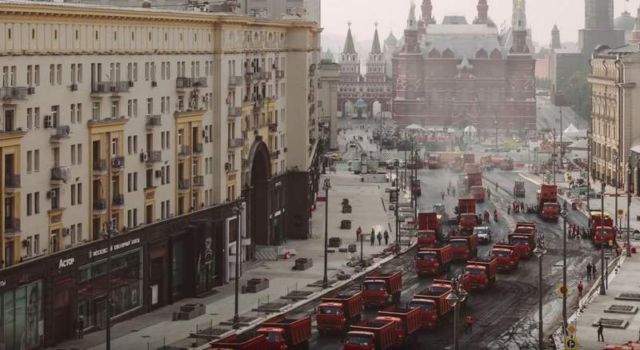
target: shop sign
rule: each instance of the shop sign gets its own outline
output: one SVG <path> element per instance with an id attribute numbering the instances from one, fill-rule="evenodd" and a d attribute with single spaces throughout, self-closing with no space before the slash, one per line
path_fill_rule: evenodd
<path id="1" fill-rule="evenodd" d="M 58 269 L 62 269 L 73 265 L 75 262 L 75 260 L 72 256 L 71 258 L 63 259 L 61 259 L 59 260 Z"/>
<path id="2" fill-rule="evenodd" d="M 119 250 L 127 248 L 135 245 L 140 244 L 140 238 L 134 238 L 123 242 L 111 245 L 111 252 L 115 252 Z M 99 249 L 89 251 L 89 258 L 97 257 L 105 254 L 109 251 L 107 247 Z"/>

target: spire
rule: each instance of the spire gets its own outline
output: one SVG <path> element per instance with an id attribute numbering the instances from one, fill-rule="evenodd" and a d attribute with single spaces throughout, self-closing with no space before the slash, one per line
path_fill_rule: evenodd
<path id="1" fill-rule="evenodd" d="M 555 24 L 551 32 L 552 38 L 551 45 L 551 49 L 560 49 L 561 47 L 560 33 L 558 28 Z"/>
<path id="2" fill-rule="evenodd" d="M 417 30 L 417 25 L 415 13 L 415 4 L 413 0 L 411 2 L 409 14 L 407 20 L 407 29 Z"/>
<path id="3" fill-rule="evenodd" d="M 433 7 L 431 1 L 432 0 L 423 0 L 421 7 L 422 15 L 422 19 L 425 24 L 435 24 L 436 22 L 433 17 L 432 15 Z"/>
<path id="4" fill-rule="evenodd" d="M 637 11 L 637 16 L 635 20 L 635 23 L 629 42 L 635 44 L 640 44 L 640 6 Z"/>
<path id="5" fill-rule="evenodd" d="M 347 36 L 344 47 L 343 52 L 343 54 L 356 54 L 355 46 L 354 43 L 350 27 L 351 27 L 351 22 L 348 22 L 348 27 L 349 25 Z"/>
<path id="6" fill-rule="evenodd" d="M 489 7 L 487 3 L 487 0 L 480 0 L 478 1 L 477 10 L 477 17 L 474 21 L 473 23 L 476 24 L 487 24 L 488 22 L 488 9 Z"/>
<path id="7" fill-rule="evenodd" d="M 373 42 L 371 52 L 371 54 L 380 54 L 382 53 L 381 48 L 377 27 L 378 25 L 377 21 L 375 24 L 375 28 Z"/>
<path id="8" fill-rule="evenodd" d="M 527 31 L 526 12 L 526 7 L 525 0 L 513 0 L 512 26 L 512 31 Z"/>

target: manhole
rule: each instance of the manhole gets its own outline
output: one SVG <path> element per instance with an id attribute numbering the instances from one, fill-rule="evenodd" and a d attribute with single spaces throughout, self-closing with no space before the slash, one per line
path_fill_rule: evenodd
<path id="1" fill-rule="evenodd" d="M 638 309 L 636 306 L 630 305 L 610 305 L 606 310 L 605 308 L 604 312 L 609 313 L 632 314 L 633 314 L 637 313 Z"/>
<path id="2" fill-rule="evenodd" d="M 314 292 L 308 291 L 293 291 L 288 294 L 287 295 L 282 297 L 283 299 L 298 300 L 303 300 L 308 298 Z"/>
<path id="3" fill-rule="evenodd" d="M 640 294 L 638 293 L 620 293 L 619 295 L 614 298 L 617 300 L 623 300 L 640 301 Z"/>
<path id="4" fill-rule="evenodd" d="M 620 319 L 601 318 L 596 322 L 591 325 L 596 327 L 601 323 L 603 327 L 608 328 L 625 329 L 628 325 L 628 321 Z"/>

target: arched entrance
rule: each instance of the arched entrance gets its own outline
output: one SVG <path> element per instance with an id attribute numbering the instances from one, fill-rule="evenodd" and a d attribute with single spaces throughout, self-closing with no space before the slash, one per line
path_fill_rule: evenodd
<path id="1" fill-rule="evenodd" d="M 269 195 L 270 161 L 268 149 L 265 143 L 261 140 L 256 140 L 251 147 L 249 154 L 249 162 L 250 166 L 248 183 L 251 187 L 250 210 L 250 221 L 249 225 L 252 242 L 257 245 L 271 245 L 271 235 L 269 228 Z"/>
<path id="2" fill-rule="evenodd" d="M 378 100 L 374 100 L 371 105 L 371 109 L 372 117 L 375 118 L 382 118 L 382 103 Z"/>

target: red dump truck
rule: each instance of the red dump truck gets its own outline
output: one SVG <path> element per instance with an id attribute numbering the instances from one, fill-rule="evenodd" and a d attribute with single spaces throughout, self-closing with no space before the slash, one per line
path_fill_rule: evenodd
<path id="1" fill-rule="evenodd" d="M 476 212 L 476 200 L 472 198 L 460 198 L 458 201 L 458 205 L 457 209 L 459 229 L 462 234 L 472 234 L 475 227 L 481 224 L 481 222 Z"/>
<path id="2" fill-rule="evenodd" d="M 513 245 L 520 258 L 525 259 L 531 257 L 535 248 L 536 244 L 536 236 L 537 232 L 535 224 L 532 223 L 518 222 L 513 232 L 508 235 L 508 241 L 510 245 Z"/>
<path id="3" fill-rule="evenodd" d="M 453 260 L 458 261 L 465 261 L 473 258 L 477 256 L 477 249 L 479 240 L 477 234 L 472 234 L 468 236 L 451 236 L 449 242 L 452 247 L 453 255 Z"/>
<path id="4" fill-rule="evenodd" d="M 604 219 L 602 216 L 602 212 L 593 210 L 590 214 L 590 228 L 591 234 L 593 238 L 593 244 L 599 247 L 603 245 L 607 246 L 611 245 L 615 241 L 616 233 L 616 229 L 614 226 L 613 220 L 609 214 L 605 212 L 604 215 Z"/>
<path id="5" fill-rule="evenodd" d="M 440 220 L 437 213 L 433 212 L 422 212 L 418 214 L 418 232 L 417 243 L 420 248 L 427 247 L 431 247 L 436 245 L 441 235 L 440 232 Z"/>
<path id="6" fill-rule="evenodd" d="M 409 305 L 410 307 L 417 308 L 421 311 L 421 318 L 424 329 L 433 329 L 437 328 L 439 323 L 449 314 L 452 309 L 446 299 L 446 297 L 451 293 L 451 287 L 445 290 L 428 288 L 416 294 L 413 298 Z"/>
<path id="7" fill-rule="evenodd" d="M 318 332 L 322 334 L 330 332 L 337 332 L 341 333 L 347 330 L 350 325 L 360 321 L 364 303 L 363 293 L 359 290 L 344 290 L 332 297 L 322 298 L 320 304 L 317 308 L 316 319 Z"/>
<path id="8" fill-rule="evenodd" d="M 394 321 L 396 325 L 397 342 L 401 344 L 405 344 L 409 343 L 416 331 L 422 328 L 421 310 L 414 308 L 399 308 L 395 306 L 391 306 L 379 312 L 375 320 L 387 320 Z"/>
<path id="9" fill-rule="evenodd" d="M 266 350 L 305 350 L 309 348 L 309 340 L 312 334 L 311 317 L 307 316 L 293 318 L 289 318 L 284 315 L 280 315 L 266 321 L 261 324 L 256 332 L 265 336 L 268 342 Z"/>
<path id="10" fill-rule="evenodd" d="M 514 245 L 504 244 L 495 244 L 492 249 L 490 255 L 496 258 L 498 262 L 497 267 L 498 271 L 511 271 L 517 269 L 518 265 L 519 265 L 520 257 Z"/>
<path id="11" fill-rule="evenodd" d="M 560 211 L 560 207 L 558 203 L 557 196 L 557 186 L 555 185 L 542 184 L 540 189 L 537 193 L 538 207 L 537 205 L 538 214 L 542 220 L 546 220 L 553 221 L 557 222 L 559 217 Z"/>
<path id="12" fill-rule="evenodd" d="M 449 266 L 453 259 L 453 250 L 451 244 L 446 244 L 428 248 L 421 248 L 416 254 L 416 268 L 418 276 L 428 276 L 437 275 L 448 271 Z"/>
<path id="13" fill-rule="evenodd" d="M 393 348 L 399 345 L 398 335 L 396 331 L 396 322 L 388 320 L 374 320 L 370 321 L 363 321 L 350 327 L 350 331 L 346 335 L 343 350 L 385 350 Z"/>
<path id="14" fill-rule="evenodd" d="M 466 263 L 463 281 L 463 285 L 466 291 L 477 290 L 487 290 L 495 283 L 498 263 L 498 260 L 494 257 L 490 257 L 486 258 L 477 258 Z"/>
<path id="15" fill-rule="evenodd" d="M 268 343 L 266 338 L 264 335 L 247 333 L 235 334 L 212 342 L 210 349 L 213 350 L 263 350 L 268 349 Z"/>
<path id="16" fill-rule="evenodd" d="M 365 306 L 382 307 L 399 302 L 402 288 L 402 271 L 394 271 L 396 272 L 384 273 L 375 272 L 367 276 L 362 284 L 364 302 Z"/>

